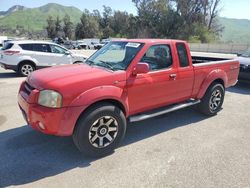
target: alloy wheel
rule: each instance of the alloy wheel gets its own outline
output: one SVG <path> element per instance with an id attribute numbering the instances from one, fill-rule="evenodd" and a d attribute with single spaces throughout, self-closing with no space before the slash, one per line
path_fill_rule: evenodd
<path id="1" fill-rule="evenodd" d="M 115 139 L 117 135 L 118 131 L 118 125 L 117 121 L 114 117 L 110 116 L 103 116 L 94 122 L 90 128 L 89 133 L 89 141 L 94 147 L 98 148 L 102 148 L 106 147 L 112 143 Z"/>

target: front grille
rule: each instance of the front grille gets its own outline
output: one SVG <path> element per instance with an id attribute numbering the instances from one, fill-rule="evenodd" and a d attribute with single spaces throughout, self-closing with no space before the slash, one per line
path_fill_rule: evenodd
<path id="1" fill-rule="evenodd" d="M 24 84 L 24 92 L 28 95 L 30 95 L 31 91 L 35 89 L 35 88 L 30 85 L 26 82 Z"/>

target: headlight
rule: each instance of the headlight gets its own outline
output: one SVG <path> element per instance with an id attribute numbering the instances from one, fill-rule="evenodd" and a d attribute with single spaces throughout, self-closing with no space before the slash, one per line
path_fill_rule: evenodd
<path id="1" fill-rule="evenodd" d="M 46 107 L 54 108 L 58 108 L 62 107 L 62 98 L 61 94 L 55 91 L 51 90 L 43 90 L 41 91 L 40 91 L 38 100 L 38 104 L 39 104 Z"/>

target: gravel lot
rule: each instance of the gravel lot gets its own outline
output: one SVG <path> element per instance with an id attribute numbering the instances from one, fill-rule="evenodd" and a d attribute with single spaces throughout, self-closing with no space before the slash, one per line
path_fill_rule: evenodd
<path id="1" fill-rule="evenodd" d="M 14 72 L 4 70 L 0 68 L 0 183 L 0 187 L 12 186 L 39 187 L 127 187 L 234 187 L 250 187 L 250 89 L 250 85 L 240 84 L 227 90 L 223 110 L 216 116 L 209 118 L 202 115 L 191 108 L 185 109 L 142 122 L 129 124 L 127 134 L 122 146 L 111 155 L 100 159 L 88 159 L 83 157 L 75 147 L 70 137 L 57 137 L 44 135 L 31 129 L 25 122 L 17 105 L 17 94 L 20 83 L 24 78 L 16 77 Z"/>

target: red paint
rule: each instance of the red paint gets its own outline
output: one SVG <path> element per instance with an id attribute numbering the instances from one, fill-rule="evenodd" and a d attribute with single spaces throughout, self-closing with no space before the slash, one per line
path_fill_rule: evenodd
<path id="1" fill-rule="evenodd" d="M 35 129 L 47 134 L 65 136 L 72 135 L 73 130 L 79 116 L 90 106 L 98 101 L 109 100 L 115 101 L 121 105 L 125 111 L 126 117 L 149 110 L 159 107 L 184 101 L 191 98 L 198 99 L 202 98 L 210 84 L 214 81 L 218 79 L 222 80 L 226 88 L 236 83 L 239 71 L 239 61 L 232 61 L 229 63 L 209 65 L 198 67 L 193 66 L 189 48 L 187 43 L 183 41 L 172 40 L 133 39 L 128 42 L 141 42 L 146 44 L 135 57 L 126 71 L 108 71 L 104 69 L 87 65 L 69 65 L 43 69 L 35 72 L 29 77 L 27 81 L 31 86 L 35 88 L 29 95 L 24 92 L 24 83 L 21 85 L 18 97 L 18 102 L 21 108 L 27 115 L 29 124 Z M 148 65 L 138 63 L 149 47 L 157 44 L 166 44 L 170 45 L 173 61 L 173 65 L 170 69 L 148 72 Z M 57 91 L 63 95 L 63 107 L 58 109 L 43 107 L 37 104 L 39 91 L 45 89 L 49 89 Z M 177 51 L 175 46 L 177 42 L 181 42 L 185 44 L 188 52 L 189 66 L 184 68 L 180 67 Z M 38 126 L 39 121 L 45 125 L 45 130 L 41 130 Z"/>

